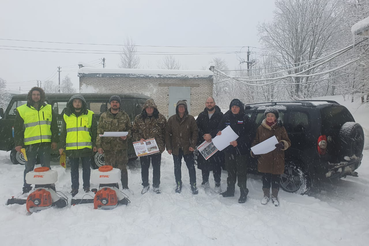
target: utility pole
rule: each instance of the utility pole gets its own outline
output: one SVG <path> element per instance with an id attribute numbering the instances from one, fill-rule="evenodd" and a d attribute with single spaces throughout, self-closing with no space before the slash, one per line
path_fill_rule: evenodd
<path id="1" fill-rule="evenodd" d="M 61 68 L 59 65 L 58 70 L 58 85 L 59 83 L 58 91 L 60 94 L 60 76 Z"/>
<path id="2" fill-rule="evenodd" d="M 247 68 L 247 75 L 250 76 L 250 73 L 249 73 L 252 66 L 255 62 L 255 60 L 251 60 L 250 62 L 250 53 L 251 53 L 249 49 L 249 45 L 248 47 L 247 56 L 247 62 L 246 60 Z"/>

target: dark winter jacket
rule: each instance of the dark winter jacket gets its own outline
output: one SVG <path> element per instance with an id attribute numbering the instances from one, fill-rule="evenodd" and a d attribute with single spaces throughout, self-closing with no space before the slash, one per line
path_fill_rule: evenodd
<path id="1" fill-rule="evenodd" d="M 43 107 L 47 105 L 45 101 L 45 95 L 44 91 L 40 88 L 34 87 L 29 92 L 27 96 L 27 105 L 28 107 L 38 111 Z M 17 109 L 14 125 L 14 138 L 15 146 L 24 146 L 24 121 Z M 57 143 L 59 140 L 59 129 L 57 123 L 57 115 L 53 110 L 52 112 L 51 131 L 52 135 L 51 138 L 51 142 L 53 142 Z M 33 91 L 37 89 L 40 93 L 40 107 L 38 108 L 34 108 L 34 104 L 32 100 L 32 91 Z"/>
<path id="2" fill-rule="evenodd" d="M 239 136 L 237 140 L 237 145 L 238 146 L 234 147 L 230 145 L 222 151 L 226 153 L 236 155 L 244 155 L 248 153 L 250 148 L 251 142 L 251 134 L 252 128 L 250 127 L 250 123 L 249 119 L 245 113 L 243 103 L 237 99 L 233 99 L 230 105 L 230 109 L 225 113 L 220 122 L 218 126 L 218 131 L 221 131 L 229 125 L 235 133 Z M 240 107 L 240 112 L 236 115 L 232 113 L 231 109 L 234 104 Z"/>
<path id="3" fill-rule="evenodd" d="M 141 139 L 146 139 L 155 138 L 157 144 L 161 153 L 165 150 L 165 136 L 166 126 L 167 122 L 165 117 L 161 114 L 159 112 L 156 105 L 152 99 L 150 99 L 145 102 L 141 114 L 137 115 L 133 124 L 132 131 L 132 135 L 133 141 L 138 141 Z M 153 107 L 154 109 L 153 115 L 150 117 L 147 115 L 146 110 L 147 107 Z"/>
<path id="4" fill-rule="evenodd" d="M 273 135 L 277 138 L 278 142 L 283 142 L 285 148 L 281 149 L 276 149 L 266 154 L 261 155 L 258 159 L 258 171 L 262 173 L 280 174 L 284 174 L 284 167 L 285 163 L 284 156 L 284 151 L 288 149 L 291 145 L 291 142 L 285 129 L 282 125 L 281 122 L 277 123 L 270 127 L 270 126 L 266 124 L 266 120 L 264 119 L 259 127 L 258 127 L 255 138 L 252 144 L 254 146 L 260 143 L 273 136 Z M 251 154 L 253 156 L 252 151 Z"/>
<path id="5" fill-rule="evenodd" d="M 184 155 L 187 155 L 193 153 L 189 151 L 189 147 L 196 148 L 197 141 L 198 137 L 198 129 L 194 117 L 188 114 L 187 108 L 187 104 L 181 101 L 177 103 L 176 111 L 177 113 L 169 118 L 167 123 L 166 134 L 166 146 L 167 150 L 171 150 L 174 156 L 179 154 L 179 149 L 182 148 Z M 186 109 L 184 116 L 180 119 L 178 112 L 178 105 L 185 105 Z"/>
<path id="6" fill-rule="evenodd" d="M 196 120 L 197 125 L 199 134 L 199 138 L 198 145 L 205 141 L 203 137 L 205 133 L 206 134 L 210 134 L 213 139 L 216 135 L 218 131 L 218 126 L 223 116 L 223 114 L 218 106 L 215 106 L 215 111 L 211 118 L 209 120 L 209 113 L 207 109 L 205 108 L 203 112 L 200 113 Z M 223 152 L 219 151 L 217 153 L 213 155 L 209 160 L 208 158 L 208 165 L 216 162 L 221 164 L 224 160 Z M 198 168 L 202 169 L 202 167 L 206 161 L 205 160 L 201 154 L 199 154 L 198 159 Z"/>
<path id="7" fill-rule="evenodd" d="M 88 114 L 88 111 L 86 102 L 85 98 L 81 95 L 80 94 L 76 94 L 71 97 L 67 104 L 67 106 L 62 113 L 70 117 L 73 113 L 77 118 L 82 115 Z M 67 156 L 72 158 L 83 157 L 87 157 L 92 155 L 93 153 L 92 149 L 86 148 L 85 149 L 73 150 L 67 150 L 66 153 Z M 96 148 L 97 127 L 97 123 L 95 117 L 92 117 L 92 124 L 90 129 L 89 130 L 91 138 L 92 146 Z M 60 148 L 66 149 L 66 138 L 67 134 L 66 127 L 66 123 L 64 119 L 64 117 L 62 117 L 62 126 L 60 138 Z M 73 100 L 76 99 L 80 99 L 82 102 L 82 106 L 81 111 L 77 113 L 74 108 L 73 105 Z"/>

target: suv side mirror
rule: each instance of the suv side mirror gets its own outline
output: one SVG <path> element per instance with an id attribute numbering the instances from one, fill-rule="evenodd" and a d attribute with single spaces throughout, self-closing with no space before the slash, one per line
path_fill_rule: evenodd
<path id="1" fill-rule="evenodd" d="M 3 108 L 0 108 L 0 117 L 3 118 L 4 116 L 4 112 Z"/>

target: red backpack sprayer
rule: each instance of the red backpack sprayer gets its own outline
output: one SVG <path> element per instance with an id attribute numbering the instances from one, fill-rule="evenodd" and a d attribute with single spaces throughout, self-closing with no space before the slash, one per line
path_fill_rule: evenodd
<path id="1" fill-rule="evenodd" d="M 121 182 L 121 170 L 108 165 L 105 165 L 96 170 L 93 170 L 91 174 L 91 183 L 98 185 L 99 190 L 96 189 L 95 195 L 94 199 L 72 199 L 72 205 L 75 205 L 83 203 L 94 203 L 94 209 L 112 209 L 116 207 L 120 204 L 127 205 L 130 201 L 126 195 L 121 191 L 119 189 L 119 182 Z"/>
<path id="2" fill-rule="evenodd" d="M 17 199 L 13 197 L 7 201 L 7 205 L 14 204 L 26 204 L 27 211 L 31 213 L 36 212 L 55 206 L 59 208 L 65 207 L 67 204 L 67 199 L 59 196 L 56 192 L 55 187 L 55 183 L 58 178 L 57 172 L 55 170 L 51 170 L 47 167 L 39 167 L 30 172 L 26 174 L 26 183 L 35 185 L 35 191 L 28 195 L 27 199 Z"/>

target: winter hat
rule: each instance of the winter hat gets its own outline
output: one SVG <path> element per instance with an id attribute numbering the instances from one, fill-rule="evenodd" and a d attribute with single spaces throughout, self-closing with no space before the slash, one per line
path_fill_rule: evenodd
<path id="1" fill-rule="evenodd" d="M 155 103 L 153 99 L 149 99 L 144 103 L 143 108 L 144 109 L 145 109 L 149 107 L 151 107 L 157 109 L 157 105 Z"/>
<path id="2" fill-rule="evenodd" d="M 275 116 L 277 120 L 279 117 L 279 112 L 277 108 L 273 107 L 270 107 L 266 108 L 266 109 L 264 113 L 265 117 L 268 113 L 273 113 Z"/>
<path id="3" fill-rule="evenodd" d="M 229 107 L 231 111 L 232 106 L 237 106 L 241 108 L 239 109 L 243 109 L 244 108 L 244 104 L 238 99 L 233 99 L 230 104 L 230 107 Z"/>
<path id="4" fill-rule="evenodd" d="M 118 95 L 114 95 L 110 97 L 109 102 L 110 103 L 113 101 L 118 101 L 120 105 L 121 103 L 121 99 Z"/>
<path id="5" fill-rule="evenodd" d="M 177 103 L 176 107 L 178 107 L 180 105 L 184 105 L 187 110 L 187 105 L 186 100 L 179 100 Z"/>

